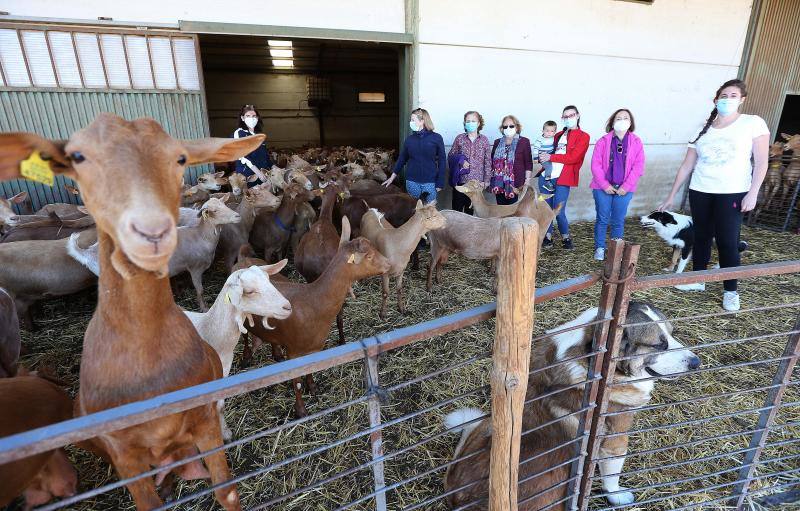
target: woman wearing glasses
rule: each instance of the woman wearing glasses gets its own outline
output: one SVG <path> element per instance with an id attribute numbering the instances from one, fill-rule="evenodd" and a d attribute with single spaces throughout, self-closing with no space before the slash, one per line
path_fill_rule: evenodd
<path id="1" fill-rule="evenodd" d="M 589 135 L 580 129 L 580 114 L 576 106 L 570 105 L 564 108 L 562 112 L 562 118 L 565 128 L 554 136 L 554 153 L 539 153 L 539 163 L 550 161 L 564 165 L 557 179 L 553 197 L 547 200 L 548 204 L 554 209 L 561 203 L 562 207 L 556 218 L 564 249 L 570 250 L 574 248 L 569 231 L 569 225 L 566 215 L 566 205 L 570 191 L 570 187 L 578 187 L 580 169 L 583 163 L 589 144 Z M 542 245 L 544 247 L 553 246 L 552 235 L 553 228 L 551 224 Z M 540 191 L 544 192 L 542 179 L 540 178 Z"/>
<path id="2" fill-rule="evenodd" d="M 533 166 L 530 140 L 520 135 L 523 126 L 515 116 L 510 114 L 504 117 L 499 128 L 504 137 L 495 139 L 492 150 L 492 174 L 490 184 L 491 192 L 496 195 L 497 204 L 513 204 L 519 199 L 514 188 L 518 189 L 529 182 Z"/>
<path id="3" fill-rule="evenodd" d="M 268 181 L 261 169 L 269 169 L 273 166 L 265 143 L 263 143 L 250 153 L 236 161 L 235 167 L 235 171 L 247 177 L 256 175 L 258 179 L 252 182 L 248 181 L 248 188 Z M 244 105 L 241 110 L 239 116 L 238 127 L 233 134 L 233 138 L 242 138 L 263 132 L 263 124 L 260 116 L 254 105 Z"/>
<path id="4" fill-rule="evenodd" d="M 635 129 L 634 117 L 628 109 L 618 109 L 609 118 L 605 127 L 606 135 L 597 140 L 592 157 L 591 168 L 593 178 L 591 184 L 596 210 L 596 219 L 594 231 L 595 248 L 594 259 L 601 261 L 605 258 L 606 242 L 606 233 L 610 223 L 612 239 L 622 239 L 624 232 L 624 222 L 629 204 L 636 189 L 637 183 L 644 171 L 645 156 L 641 139 L 633 133 Z"/>

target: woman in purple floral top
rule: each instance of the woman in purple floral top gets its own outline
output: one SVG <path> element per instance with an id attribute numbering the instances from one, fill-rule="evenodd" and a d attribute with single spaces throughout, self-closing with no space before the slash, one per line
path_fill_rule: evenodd
<path id="1" fill-rule="evenodd" d="M 491 176 L 491 156 L 490 143 L 487 137 L 481 133 L 484 126 L 484 118 L 476 111 L 469 111 L 464 114 L 464 132 L 456 136 L 448 155 L 448 160 L 453 161 L 454 156 L 464 155 L 462 169 L 469 171 L 458 179 L 458 184 L 462 184 L 472 179 L 479 181 L 485 189 Z M 470 199 L 464 194 L 453 188 L 452 209 L 473 215 L 473 210 L 470 204 Z M 451 175 L 460 169 L 450 168 Z"/>

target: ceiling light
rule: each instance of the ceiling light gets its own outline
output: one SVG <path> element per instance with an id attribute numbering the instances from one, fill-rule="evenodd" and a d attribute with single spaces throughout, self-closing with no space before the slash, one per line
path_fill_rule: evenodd
<path id="1" fill-rule="evenodd" d="M 274 67 L 293 67 L 294 65 L 292 60 L 286 59 L 273 59 L 272 62 Z"/>
<path id="2" fill-rule="evenodd" d="M 293 50 L 289 49 L 271 49 L 269 50 L 271 57 L 284 58 L 293 58 Z"/>
<path id="3" fill-rule="evenodd" d="M 291 48 L 292 46 L 292 41 L 286 40 L 268 40 L 268 45 L 271 47 L 286 47 Z"/>

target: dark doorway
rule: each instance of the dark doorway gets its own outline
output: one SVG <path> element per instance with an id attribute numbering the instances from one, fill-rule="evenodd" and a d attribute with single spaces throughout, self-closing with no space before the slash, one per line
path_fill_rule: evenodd
<path id="1" fill-rule="evenodd" d="M 789 135 L 800 134 L 800 95 L 794 94 L 787 94 L 775 137 L 776 140 L 782 140 L 781 133 L 785 133 Z"/>

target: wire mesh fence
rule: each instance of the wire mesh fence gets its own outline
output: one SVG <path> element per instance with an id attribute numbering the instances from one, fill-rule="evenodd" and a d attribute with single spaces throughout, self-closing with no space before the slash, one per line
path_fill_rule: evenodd
<path id="1" fill-rule="evenodd" d="M 536 290 L 535 303 L 558 300 L 592 288 L 601 288 L 597 307 L 554 329 L 534 336 L 519 439 L 518 509 L 681 509 L 753 505 L 768 497 L 778 500 L 800 483 L 800 375 L 795 363 L 800 353 L 800 303 L 777 296 L 773 304 L 732 312 L 670 310 L 658 302 L 658 291 L 679 283 L 720 281 L 729 278 L 767 278 L 800 271 L 800 261 L 636 278 L 638 247 L 617 242 L 610 249 L 604 273 L 578 277 Z M 0 440 L 0 465 L 225 398 L 228 407 L 240 402 L 265 415 L 231 441 L 209 452 L 225 450 L 234 478 L 216 485 L 198 481 L 161 485 L 168 497 L 161 509 L 208 509 L 214 507 L 214 491 L 231 483 L 248 489 L 244 509 L 428 510 L 447 509 L 490 509 L 493 472 L 490 468 L 493 432 L 490 413 L 493 343 L 478 326 L 494 320 L 497 304 L 491 303 L 302 357 L 246 371 L 215 381 Z M 124 487 L 133 480 L 171 473 L 181 475 L 208 452 L 177 459 L 129 479 L 117 480 L 104 462 L 96 462 L 107 474 L 104 484 L 39 509 L 129 509 L 134 507 Z M 322 381 L 337 386 L 338 392 L 305 418 L 289 419 L 286 410 L 266 410 L 255 405 L 275 393 L 290 394 L 290 380 L 309 373 L 323 373 Z M 423 355 L 440 343 L 463 343 L 463 357 L 445 360 Z M 467 406 L 477 411 L 460 423 L 443 425 L 444 416 Z M 420 360 L 414 365 L 389 363 L 401 350 Z M 672 359 L 680 355 L 686 364 L 665 374 L 662 358 Z M 633 341 L 654 333 L 657 340 L 635 350 Z M 634 315 L 634 310 L 659 311 L 652 316 Z M 700 360 L 698 365 L 687 362 L 687 351 Z M 458 434 L 464 443 L 452 451 Z M 564 315 L 565 322 L 582 311 Z"/>
<path id="2" fill-rule="evenodd" d="M 767 174 L 759 192 L 758 204 L 754 210 L 747 214 L 746 221 L 747 225 L 781 231 L 797 231 L 800 227 L 800 204 L 798 204 L 798 193 L 800 193 L 800 156 L 793 153 L 786 155 L 780 154 L 770 156 Z"/>

